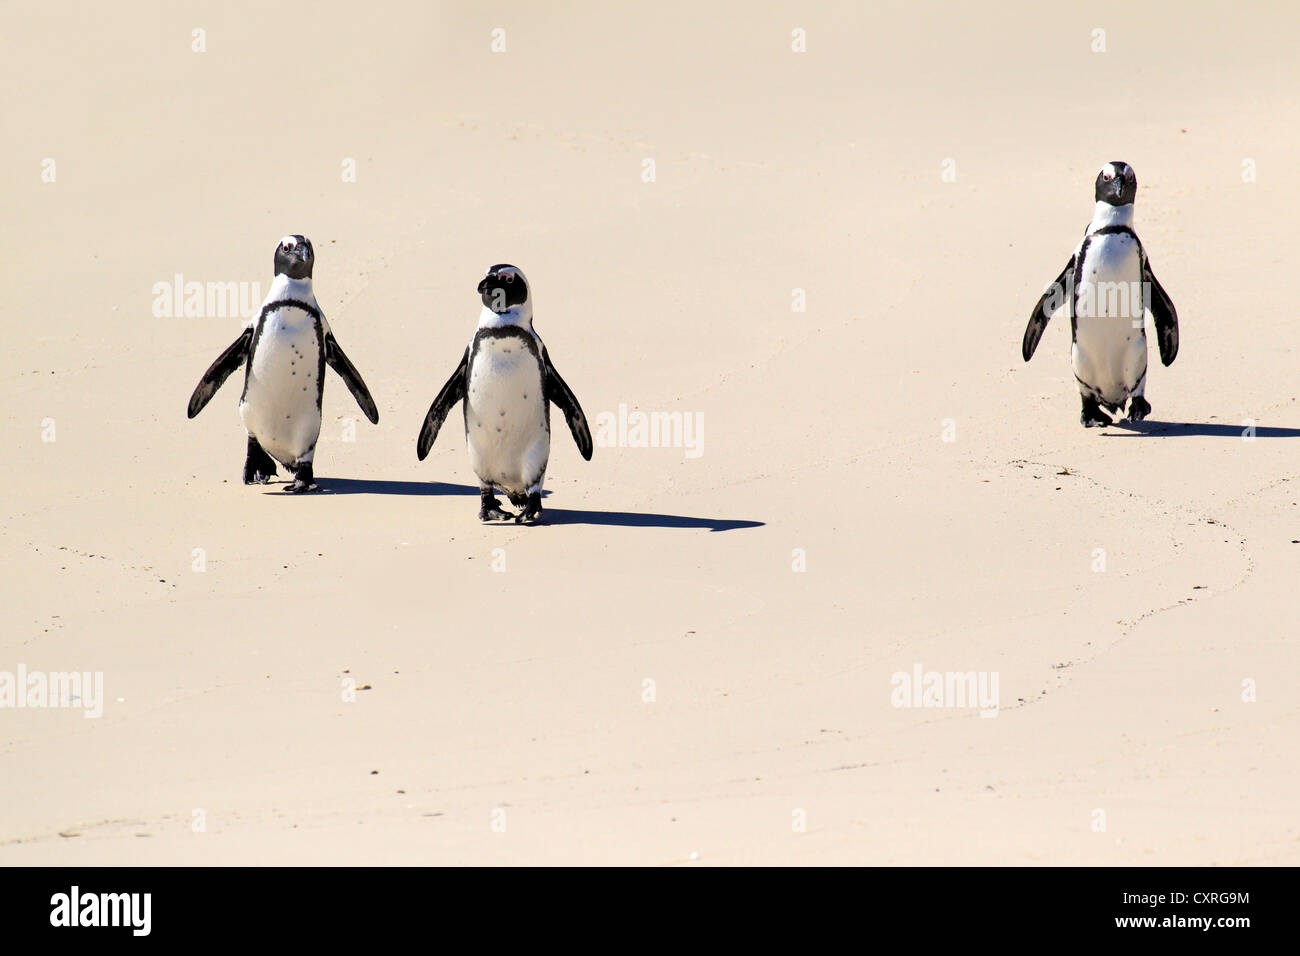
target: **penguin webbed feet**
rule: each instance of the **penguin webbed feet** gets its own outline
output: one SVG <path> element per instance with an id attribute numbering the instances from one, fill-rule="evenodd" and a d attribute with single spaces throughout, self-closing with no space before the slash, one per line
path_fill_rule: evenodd
<path id="1" fill-rule="evenodd" d="M 482 522 L 497 521 L 507 521 L 516 517 L 514 514 L 503 510 L 502 502 L 496 498 L 491 489 L 481 490 L 481 505 L 478 517 Z"/>
<path id="2" fill-rule="evenodd" d="M 1146 418 L 1151 412 L 1151 405 L 1141 396 L 1134 396 L 1130 403 L 1127 420 L 1131 422 L 1139 422 Z"/>
<path id="3" fill-rule="evenodd" d="M 275 462 L 254 438 L 250 435 L 248 439 L 247 451 L 243 474 L 243 484 L 266 484 L 277 474 Z"/>
<path id="4" fill-rule="evenodd" d="M 515 523 L 537 523 L 540 519 L 542 509 L 540 492 L 534 492 L 528 495 L 525 507 L 523 511 L 515 517 Z"/>
<path id="5" fill-rule="evenodd" d="M 314 481 L 312 462 L 306 462 L 298 465 L 295 469 L 293 482 L 285 490 L 289 493 L 298 494 L 318 491 L 319 487 Z"/>
<path id="6" fill-rule="evenodd" d="M 1112 425 L 1113 421 L 1101 408 L 1099 403 L 1094 399 L 1085 397 L 1082 401 L 1081 423 L 1085 428 L 1102 427 Z"/>

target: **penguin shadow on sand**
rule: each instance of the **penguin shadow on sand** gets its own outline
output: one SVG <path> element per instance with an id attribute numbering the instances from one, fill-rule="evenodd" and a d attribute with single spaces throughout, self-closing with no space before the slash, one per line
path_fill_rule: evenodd
<path id="1" fill-rule="evenodd" d="M 479 495 L 477 486 L 435 481 L 412 481 L 342 478 L 326 478 L 317 478 L 321 495 L 332 495 L 445 496 L 450 495 Z M 278 495 L 282 493 L 280 489 L 268 487 L 266 494 Z"/>
<path id="2" fill-rule="evenodd" d="M 608 511 L 593 511 L 555 508 L 543 511 L 543 520 L 553 525 L 587 525 L 621 527 L 703 529 L 713 532 L 737 530 L 764 526 L 764 522 L 749 520 L 692 517 L 666 514 Z"/>
<path id="3" fill-rule="evenodd" d="M 1167 422 L 1149 419 L 1138 421 L 1117 421 L 1101 433 L 1106 437 L 1149 437 L 1154 438 L 1177 437 L 1217 437 L 1241 439 L 1250 432 L 1250 426 L 1214 423 L 1193 423 Z M 1259 439 L 1276 438 L 1300 438 L 1300 428 L 1261 426 L 1256 425 L 1253 429 L 1254 437 Z"/>
<path id="4" fill-rule="evenodd" d="M 696 517 L 642 512 L 596 511 L 560 508 L 546 508 L 541 513 L 540 525 L 585 525 L 617 527 L 701 529 L 713 532 L 737 530 L 765 526 L 762 521 Z M 338 478 L 317 478 L 321 495 L 339 494 L 344 495 L 456 496 L 477 496 L 481 493 L 477 486 L 456 483 Z M 266 494 L 283 495 L 282 489 L 268 487 Z M 516 523 L 512 522 L 491 522 L 513 527 Z M 541 492 L 543 500 L 550 496 L 550 491 Z"/>

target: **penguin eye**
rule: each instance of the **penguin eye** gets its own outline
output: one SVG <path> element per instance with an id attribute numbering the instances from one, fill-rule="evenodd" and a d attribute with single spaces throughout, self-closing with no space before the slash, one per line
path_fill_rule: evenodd
<path id="1" fill-rule="evenodd" d="M 1108 181 L 1112 180 L 1114 178 L 1113 174 L 1108 172 L 1103 174 L 1103 180 Z"/>
<path id="2" fill-rule="evenodd" d="M 514 280 L 514 274 L 506 274 L 504 277 L 504 281 L 508 284 L 512 284 Z"/>

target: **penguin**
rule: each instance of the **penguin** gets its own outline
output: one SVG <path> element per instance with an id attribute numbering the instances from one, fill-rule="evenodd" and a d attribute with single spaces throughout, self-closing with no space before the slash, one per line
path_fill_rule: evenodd
<path id="1" fill-rule="evenodd" d="M 1124 162 L 1106 163 L 1095 180 L 1095 213 L 1080 243 L 1062 271 L 1036 303 L 1022 339 L 1022 359 L 1029 361 L 1054 310 L 1065 303 L 1069 304 L 1072 327 L 1072 366 L 1082 400 L 1081 424 L 1085 427 L 1107 426 L 1113 423 L 1102 407 L 1118 414 L 1128 401 L 1128 422 L 1141 421 L 1152 411 L 1144 393 L 1147 370 L 1147 345 L 1143 320 L 1146 309 L 1152 313 L 1162 365 L 1169 366 L 1177 356 L 1179 345 L 1178 317 L 1173 302 L 1156 277 L 1145 250 L 1132 225 L 1137 182 L 1133 169 Z"/>
<path id="2" fill-rule="evenodd" d="M 522 271 L 511 264 L 494 264 L 477 287 L 483 306 L 477 328 L 460 362 L 434 400 L 424 420 L 417 441 L 418 459 L 424 461 L 454 403 L 461 402 L 471 466 L 480 481 L 480 521 L 513 520 L 517 523 L 536 523 L 542 512 L 541 493 L 550 451 L 549 404 L 559 406 L 582 457 L 590 461 L 593 451 L 592 434 L 577 398 L 558 372 L 532 324 L 533 310 L 529 285 Z M 513 505 L 522 509 L 517 515 L 505 511 L 493 492 L 498 489 L 506 493 Z"/>
<path id="3" fill-rule="evenodd" d="M 266 483 L 276 475 L 276 460 L 294 474 L 287 492 L 300 493 L 319 490 L 313 478 L 314 451 L 320 433 L 324 371 L 326 363 L 340 375 L 369 421 L 378 424 L 378 409 L 359 373 L 342 351 L 317 303 L 312 286 L 314 252 L 311 242 L 301 234 L 281 238 L 274 252 L 274 280 L 257 316 L 249 321 L 241 334 L 205 372 L 189 401 L 188 418 L 194 418 L 237 367 L 244 366 L 245 382 L 238 406 L 248 437 L 243 483 Z"/>

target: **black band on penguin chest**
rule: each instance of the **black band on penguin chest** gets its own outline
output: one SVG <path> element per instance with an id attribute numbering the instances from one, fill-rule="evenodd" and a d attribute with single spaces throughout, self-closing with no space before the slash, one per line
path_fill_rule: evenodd
<path id="1" fill-rule="evenodd" d="M 1130 226 L 1122 225 L 1109 225 L 1101 228 L 1092 233 L 1089 238 L 1099 236 L 1119 234 L 1126 234 L 1133 238 L 1136 243 L 1138 241 L 1136 233 Z"/>
<path id="2" fill-rule="evenodd" d="M 518 326 L 509 326 L 481 328 L 476 332 L 474 342 L 474 352 L 477 353 L 480 343 L 487 339 L 494 339 L 515 338 L 523 342 L 529 351 L 541 361 L 535 339 L 529 332 Z"/>

